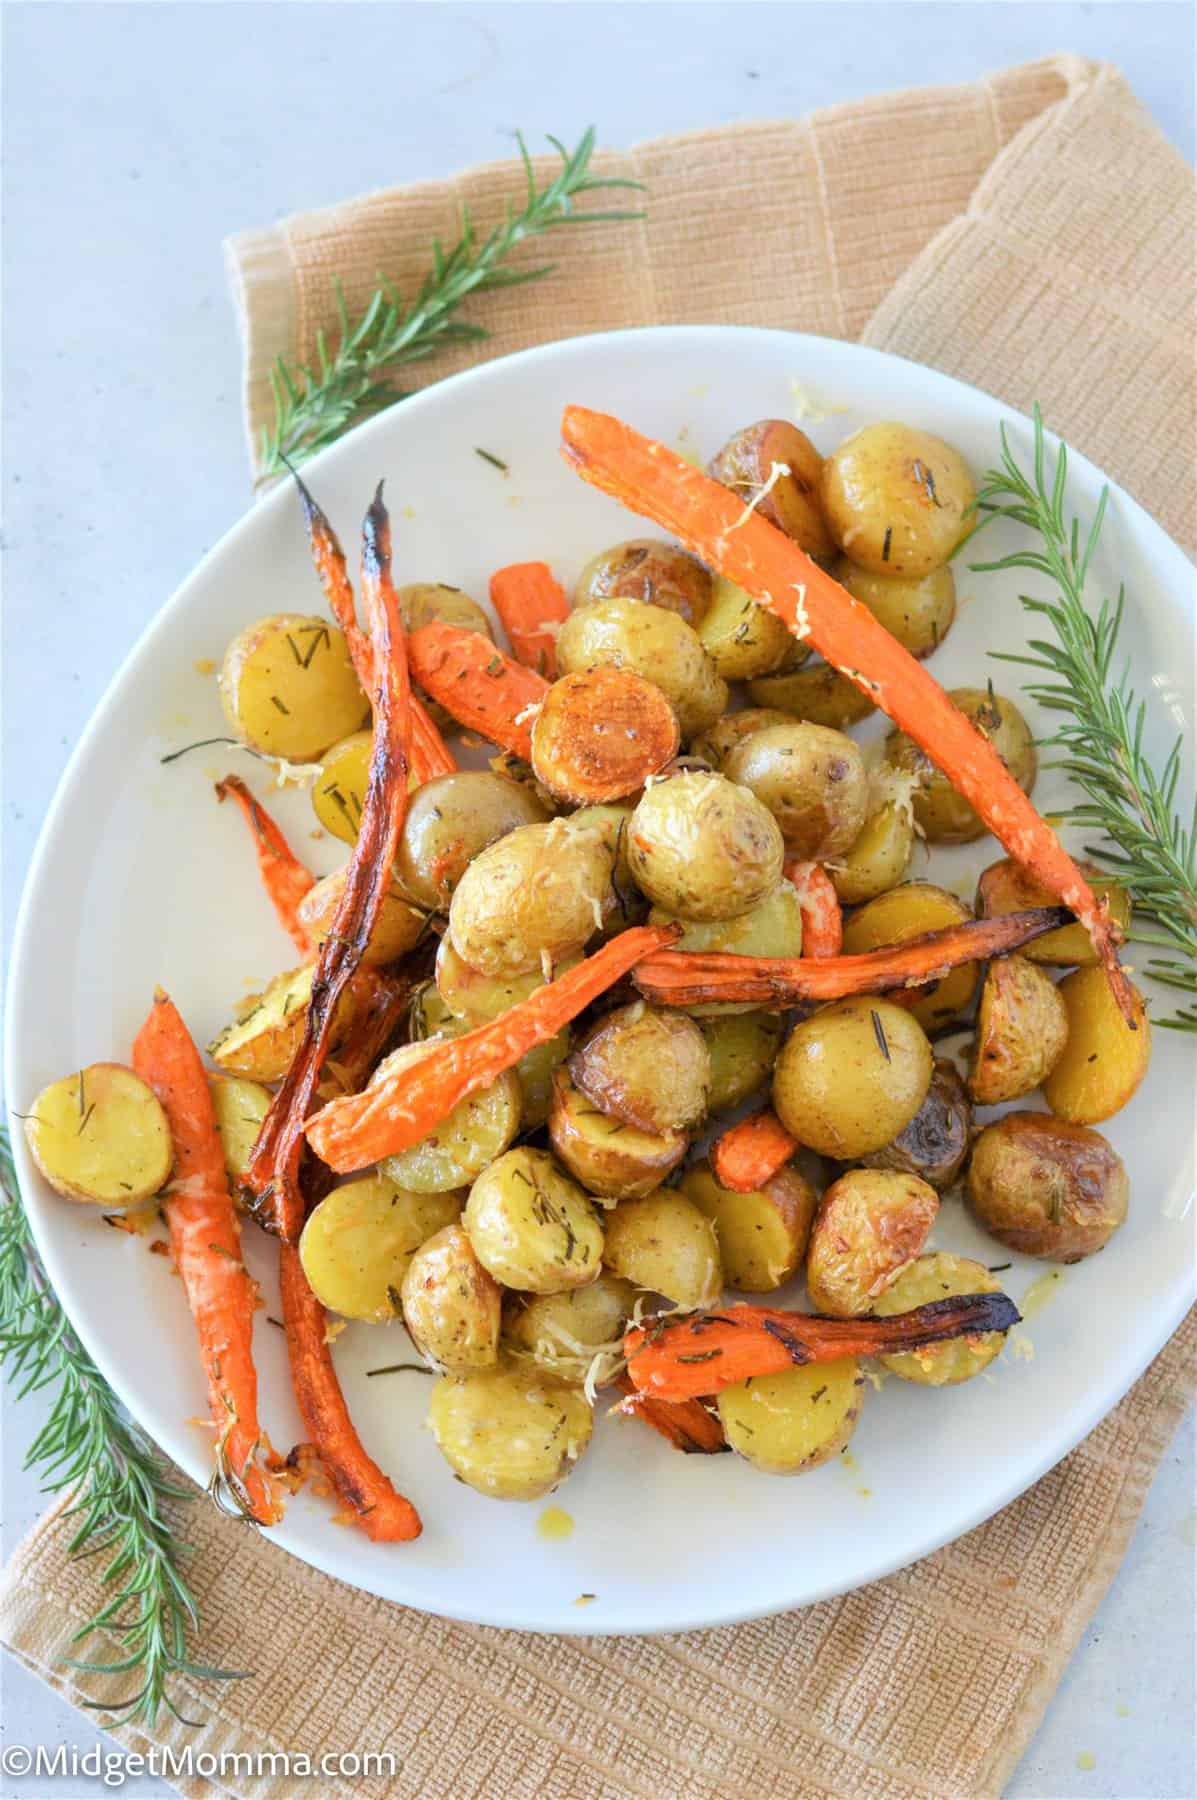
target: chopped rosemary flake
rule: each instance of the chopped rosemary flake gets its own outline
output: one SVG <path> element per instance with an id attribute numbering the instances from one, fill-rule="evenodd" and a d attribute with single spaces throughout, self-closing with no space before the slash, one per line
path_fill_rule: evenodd
<path id="1" fill-rule="evenodd" d="M 285 637 L 297 665 L 303 667 L 303 657 L 297 645 L 291 635 L 288 632 Z"/>
<path id="2" fill-rule="evenodd" d="M 678 1354 L 677 1361 L 682 1364 L 702 1364 L 722 1356 L 723 1352 L 719 1347 L 704 1352 L 689 1354 Z"/>
<path id="3" fill-rule="evenodd" d="M 290 711 L 278 696 L 272 694 L 270 697 L 272 703 L 280 713 L 290 717 Z"/>
<path id="4" fill-rule="evenodd" d="M 890 552 L 892 537 L 892 527 L 887 527 L 883 541 L 882 558 L 883 562 L 888 562 L 890 557 Z"/>
<path id="5" fill-rule="evenodd" d="M 317 632 L 313 635 L 312 642 L 301 662 L 301 667 L 305 670 L 309 669 L 316 652 L 322 644 L 331 644 L 331 638 L 327 627 L 322 625 Z"/>
<path id="6" fill-rule="evenodd" d="M 82 1135 L 86 1128 L 95 1109 L 95 1102 L 91 1102 L 88 1106 L 86 1111 L 83 1115 L 77 1131 L 77 1135 Z"/>
<path id="7" fill-rule="evenodd" d="M 871 1009 L 871 1016 L 875 1035 L 879 1047 L 886 1061 L 891 1062 L 891 1055 L 883 1025 L 880 1017 L 876 1009 Z"/>
<path id="8" fill-rule="evenodd" d="M 475 447 L 475 454 L 480 458 L 505 474 L 509 472 L 509 467 L 507 463 L 484 448 Z"/>
<path id="9" fill-rule="evenodd" d="M 436 1372 L 423 1364 L 409 1363 L 397 1363 L 390 1365 L 381 1366 L 365 1371 L 367 1378 L 371 1378 L 401 1372 L 415 1372 L 430 1376 Z"/>
<path id="10" fill-rule="evenodd" d="M 1012 1263 L 1008 1262 L 1000 1265 L 992 1265 L 988 1266 L 988 1272 L 995 1273 L 1008 1271 L 1013 1267 Z"/>

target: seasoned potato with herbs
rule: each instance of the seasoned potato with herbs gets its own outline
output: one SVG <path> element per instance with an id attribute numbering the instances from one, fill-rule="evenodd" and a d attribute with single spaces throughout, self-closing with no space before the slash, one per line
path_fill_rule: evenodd
<path id="1" fill-rule="evenodd" d="M 727 777 L 747 789 L 769 809 L 781 831 L 787 854 L 805 859 L 824 861 L 834 859 L 852 847 L 865 821 L 868 801 L 868 781 L 860 748 L 844 734 L 804 721 L 768 728 L 750 735 L 726 756 L 724 766 Z"/>
<path id="2" fill-rule="evenodd" d="M 395 862 L 396 876 L 409 897 L 427 909 L 446 912 L 454 892 L 467 867 L 480 852 L 518 827 L 546 821 L 546 812 L 529 790 L 488 771 L 469 770 L 439 777 L 423 785 L 411 796 Z"/>
<path id="3" fill-rule="evenodd" d="M 523 1146 L 505 1152 L 477 1177 L 470 1190 L 463 1222 L 482 1265 L 504 1286 L 538 1294 L 554 1294 L 585 1285 L 598 1274 L 603 1252 L 603 1232 L 589 1195 L 572 1181 L 547 1152 Z"/>
<path id="4" fill-rule="evenodd" d="M 952 625 L 956 610 L 956 588 L 951 569 L 943 565 L 926 574 L 909 577 L 872 573 L 842 556 L 831 571 L 835 577 L 912 655 L 924 659 L 942 643 Z"/>
<path id="5" fill-rule="evenodd" d="M 995 1105 L 1023 1097 L 1039 1086 L 1061 1055 L 1069 1032 L 1064 1000 L 1043 970 L 1018 954 L 991 961 L 983 985 L 968 1085 L 973 1100 L 982 1105 Z"/>
<path id="6" fill-rule="evenodd" d="M 223 1072 L 270 1084 L 283 1079 L 302 1040 L 315 965 L 309 963 L 276 976 L 261 993 L 248 995 L 240 1004 L 234 1021 L 209 1044 L 208 1053 Z M 353 1024 L 361 1004 L 361 989 L 351 983 L 338 1003 L 334 1019 L 334 1050 Z"/>
<path id="7" fill-rule="evenodd" d="M 968 921 L 972 917 L 969 907 L 951 892 L 928 882 L 906 882 L 883 893 L 856 912 L 844 923 L 843 953 L 860 954 L 906 942 L 910 939 Z M 938 981 L 902 991 L 902 1003 L 928 1033 L 942 1031 L 973 1003 L 981 975 L 977 964 L 963 964 Z"/>
<path id="8" fill-rule="evenodd" d="M 760 1011 L 746 1011 L 701 1018 L 698 1022 L 708 1049 L 711 1075 L 707 1111 L 715 1113 L 732 1108 L 759 1091 L 769 1077 L 782 1036 L 782 1020 L 776 1015 Z"/>
<path id="9" fill-rule="evenodd" d="M 676 545 L 663 540 L 639 539 L 620 543 L 592 558 L 585 566 L 575 587 L 575 606 L 579 608 L 607 598 L 627 598 L 678 613 L 689 625 L 698 626 L 710 605 L 713 577 L 702 563 Z"/>
<path id="10" fill-rule="evenodd" d="M 605 804 L 639 792 L 649 777 L 658 773 L 675 755 L 681 742 L 674 708 L 659 687 L 629 669 L 602 667 L 560 677 L 547 691 L 532 726 L 532 766 L 539 781 L 558 798 L 573 805 Z"/>
<path id="11" fill-rule="evenodd" d="M 826 1190 L 818 1207 L 807 1248 L 806 1278 L 809 1297 L 815 1310 L 839 1317 L 859 1317 L 874 1309 L 879 1299 L 922 1249 L 939 1210 L 939 1197 L 933 1188 L 919 1177 L 897 1170 L 858 1168 L 846 1172 Z"/>
<path id="12" fill-rule="evenodd" d="M 721 771 L 724 758 L 738 744 L 753 733 L 770 726 L 789 724 L 789 715 L 777 709 L 756 706 L 727 714 L 690 743 L 691 754 L 707 762 L 715 771 Z"/>
<path id="13" fill-rule="evenodd" d="M 511 1144 L 520 1126 L 520 1090 L 514 1073 L 508 1069 L 493 1083 L 466 1096 L 437 1126 L 434 1132 L 416 1144 L 385 1158 L 382 1169 L 397 1185 L 422 1194 L 446 1192 L 466 1186 Z M 379 1067 L 374 1079 L 420 1061 L 443 1039 L 431 1038 L 419 1043 L 405 1045 L 392 1052 Z"/>
<path id="14" fill-rule="evenodd" d="M 540 966 L 515 976 L 492 976 L 472 968 L 457 951 L 448 932 L 438 947 L 435 969 L 436 987 L 441 1000 L 451 1015 L 469 1025 L 479 1024 L 498 1017 L 545 985 L 545 974 Z M 581 958 L 574 954 L 554 961 L 552 971 L 554 976 L 575 965 Z"/>
<path id="15" fill-rule="evenodd" d="M 984 835 L 987 828 L 970 805 L 920 747 L 904 732 L 894 732 L 887 738 L 885 757 L 891 766 L 918 777 L 919 785 L 911 795 L 916 822 L 931 843 L 966 843 Z M 1037 772 L 1037 757 L 1034 742 L 1024 717 L 1013 702 L 990 689 L 960 688 L 950 691 L 948 697 L 988 741 L 1019 785 L 1029 794 L 1033 788 Z"/>
<path id="16" fill-rule="evenodd" d="M 740 1192 L 723 1188 L 705 1160 L 685 1172 L 679 1188 L 715 1225 L 726 1284 L 733 1288 L 752 1293 L 771 1292 L 788 1282 L 802 1263 L 818 1198 L 812 1186 L 796 1168 L 784 1167 L 760 1191 Z"/>
<path id="17" fill-rule="evenodd" d="M 909 866 L 915 839 L 912 808 L 900 802 L 886 801 L 869 813 L 857 838 L 828 871 L 840 901 L 847 906 L 873 900 L 901 882 Z"/>
<path id="18" fill-rule="evenodd" d="M 1042 1087 L 1051 1112 L 1076 1124 L 1092 1125 L 1112 1116 L 1129 1102 L 1146 1074 L 1151 1052 L 1151 1030 L 1141 997 L 1133 988 L 1137 1029 L 1131 1030 L 1118 1008 L 1103 968 L 1082 968 L 1065 977 L 1057 991 L 1067 1014 L 1067 1042 Z"/>
<path id="19" fill-rule="evenodd" d="M 918 1256 L 883 1294 L 873 1309 L 877 1315 L 887 1317 L 954 1296 L 1001 1292 L 1001 1283 L 994 1274 L 975 1261 L 942 1251 Z M 937 1386 L 958 1384 L 982 1372 L 1002 1352 L 1007 1334 L 1003 1331 L 990 1331 L 923 1346 L 919 1350 L 884 1355 L 879 1359 L 889 1372 L 918 1384 Z"/>
<path id="20" fill-rule="evenodd" d="M 575 1086 L 608 1116 L 653 1134 L 695 1128 L 705 1116 L 710 1082 L 710 1058 L 703 1035 L 695 1023 L 680 1012 L 651 1008 L 641 1000 L 604 1015 L 579 1041 L 570 1059 L 570 1074 Z"/>
<path id="21" fill-rule="evenodd" d="M 696 628 L 700 639 L 722 677 L 728 681 L 750 679 L 766 675 L 786 665 L 796 652 L 802 655 L 802 648 L 783 620 L 726 577 L 718 576 L 715 581 L 711 605 Z"/>
<path id="22" fill-rule="evenodd" d="M 770 811 L 757 797 L 719 774 L 694 771 L 651 784 L 637 805 L 628 833 L 628 862 L 635 882 L 655 905 L 675 916 L 694 921 L 725 920 L 741 916 L 766 898 L 779 883 L 784 855 L 783 837 Z"/>
<path id="23" fill-rule="evenodd" d="M 963 1081 L 952 1062 L 937 1058 L 934 1063 L 931 1085 L 922 1104 L 910 1123 L 887 1145 L 860 1158 L 867 1167 L 896 1170 L 918 1176 L 940 1192 L 952 1187 L 968 1155 L 973 1122 L 973 1108 Z"/>
<path id="24" fill-rule="evenodd" d="M 787 420 L 763 419 L 733 434 L 709 465 L 707 473 L 742 497 L 746 506 L 760 494 L 755 510 L 793 539 L 813 558 L 825 560 L 833 554 L 834 546 L 823 511 L 820 492 L 824 461 L 808 436 Z M 783 470 L 774 480 L 774 471 L 780 464 Z"/>
<path id="25" fill-rule="evenodd" d="M 557 639 L 558 670 L 563 675 L 598 667 L 627 668 L 658 686 L 673 706 L 683 736 L 689 738 L 706 729 L 727 710 L 728 690 L 693 628 L 677 613 L 632 599 L 612 597 L 575 609 L 562 624 Z"/>
<path id="26" fill-rule="evenodd" d="M 311 797 L 313 809 L 320 826 L 341 841 L 352 845 L 356 842 L 361 823 L 367 786 L 373 734 L 368 730 L 358 730 L 336 742 L 321 758 L 321 770 L 312 787 Z"/>
<path id="27" fill-rule="evenodd" d="M 518 1297 L 505 1315 L 503 1340 L 514 1350 L 528 1354 L 543 1368 L 565 1380 L 583 1382 L 597 1352 L 619 1344 L 633 1309 L 637 1291 L 631 1283 L 608 1273 L 602 1273 L 586 1286 L 558 1294 Z"/>
<path id="28" fill-rule="evenodd" d="M 979 1224 L 1011 1251 L 1063 1263 L 1075 1263 L 1103 1248 L 1127 1216 L 1129 1188 L 1126 1166 L 1100 1133 L 1047 1114 L 1027 1111 L 1007 1114 L 981 1132 L 972 1150 L 965 1191 L 968 1207 Z"/>
<path id="29" fill-rule="evenodd" d="M 240 1184 L 245 1176 L 251 1153 L 272 1100 L 269 1090 L 257 1082 L 236 1076 L 208 1073 L 207 1080 L 234 1202 L 238 1202 Z"/>
<path id="30" fill-rule="evenodd" d="M 846 439 L 822 465 L 821 504 L 834 539 L 856 565 L 877 575 L 924 576 L 947 562 L 967 532 L 976 492 L 968 466 L 958 451 L 935 435 L 903 424 L 888 422 L 867 426 Z"/>
<path id="31" fill-rule="evenodd" d="M 674 1189 L 659 1188 L 643 1197 L 621 1201 L 607 1217 L 604 1261 L 607 1268 L 638 1286 L 660 1294 L 676 1306 L 697 1308 L 710 1307 L 716 1302 L 724 1282 L 717 1235 L 713 1222 L 684 1194 Z"/>
<path id="32" fill-rule="evenodd" d="M 375 1174 L 360 1177 L 333 1189 L 310 1213 L 299 1242 L 300 1259 L 310 1287 L 323 1306 L 346 1318 L 382 1323 L 400 1315 L 402 1283 L 415 1252 L 437 1233 L 459 1220 L 463 1197 L 457 1193 L 417 1194 L 400 1188 L 386 1176 Z"/>
<path id="33" fill-rule="evenodd" d="M 682 922 L 685 928 L 674 948 L 686 951 L 706 951 L 749 956 L 798 956 L 802 945 L 802 918 L 800 901 L 792 884 L 783 880 L 757 906 L 735 918 L 703 923 Z M 682 1009 L 695 1018 L 710 1018 L 756 1012 L 753 1003 L 725 1002 L 705 1002 Z M 649 919 L 654 924 L 667 923 L 676 916 L 663 909 L 654 908 Z"/>
<path id="34" fill-rule="evenodd" d="M 494 642 L 494 634 L 489 617 L 481 606 L 462 590 L 445 584 L 418 582 L 399 587 L 397 594 L 404 631 L 409 633 L 434 622 L 440 622 L 481 635 Z M 426 699 L 424 704 L 444 734 L 451 735 L 460 731 L 459 722 L 439 703 Z"/>
<path id="35" fill-rule="evenodd" d="M 569 815 L 567 822 L 570 830 L 596 832 L 610 851 L 613 861 L 610 895 L 605 907 L 603 934 L 609 935 L 641 922 L 647 915 L 648 903 L 635 884 L 628 858 L 629 830 L 635 807 L 631 799 L 581 808 Z"/>
<path id="36" fill-rule="evenodd" d="M 782 1048 L 775 1064 L 772 1091 L 773 1106 L 786 1129 L 802 1144 L 844 1162 L 887 1145 L 915 1117 L 930 1087 L 933 1063 L 930 1045 L 921 1027 L 906 1010 L 884 999 L 865 996 L 837 1001 L 797 1024 Z"/>
<path id="37" fill-rule="evenodd" d="M 447 1373 L 461 1373 L 491 1367 L 497 1362 L 502 1300 L 500 1287 L 479 1262 L 463 1225 L 455 1222 L 443 1227 L 414 1250 L 407 1264 L 400 1290 L 402 1315 L 409 1334 L 426 1362 Z"/>
<path id="38" fill-rule="evenodd" d="M 811 1471 L 841 1452 L 850 1440 L 859 1414 L 864 1381 L 855 1358 L 851 1357 L 799 1367 L 749 1379 L 723 1389 L 717 1396 L 718 1413 L 730 1448 L 763 1473 L 787 1475 Z"/>
<path id="39" fill-rule="evenodd" d="M 167 1116 L 154 1091 L 132 1070 L 117 1063 L 96 1063 L 52 1084 L 39 1092 L 23 1122 L 28 1146 L 38 1169 L 56 1192 L 70 1199 L 117 1209 L 136 1206 L 158 1192 L 171 1174 L 174 1153 Z"/>
<path id="40" fill-rule="evenodd" d="M 227 648 L 218 680 L 222 709 L 235 736 L 256 750 L 294 762 L 311 762 L 339 740 L 357 729 L 369 715 L 369 702 L 358 681 L 342 632 L 317 616 L 280 614 L 260 619 L 237 635 Z"/>
<path id="41" fill-rule="evenodd" d="M 990 865 L 979 877 L 976 904 L 978 917 L 1002 916 L 1014 912 L 1057 903 L 1055 896 L 1043 888 L 1019 863 L 1007 858 Z M 1039 965 L 1093 967 L 1098 959 L 1087 930 L 1078 921 L 1048 933 L 1025 946 L 1020 954 Z M 1107 899 L 1111 916 L 1125 934 L 1130 931 L 1132 911 L 1129 893 L 1087 861 L 1080 860 L 1076 864 L 1097 897 Z"/>
<path id="42" fill-rule="evenodd" d="M 873 701 L 851 681 L 828 663 L 818 660 L 804 667 L 771 674 L 750 680 L 747 693 L 756 707 L 779 710 L 788 716 L 830 729 L 842 730 L 869 717 L 876 709 Z"/>
<path id="43" fill-rule="evenodd" d="M 450 906 L 450 932 L 454 946 L 468 965 L 486 975 L 505 977 L 554 966 L 581 948 L 603 923 L 605 906 L 610 903 L 613 857 L 599 833 L 572 831 L 564 820 L 521 826 L 481 852 L 461 875 Z"/>
<path id="44" fill-rule="evenodd" d="M 579 1389 L 523 1362 L 504 1361 L 499 1367 L 462 1375 L 445 1375 L 433 1385 L 428 1424 L 440 1450 L 459 1479 L 486 1496 L 501 1500 L 534 1500 L 550 1493 L 569 1472 L 591 1439 L 593 1411 Z"/>
<path id="45" fill-rule="evenodd" d="M 569 1031 L 565 1030 L 526 1053 L 513 1068 L 520 1090 L 521 1101 L 520 1132 L 525 1134 L 546 1124 L 551 1111 L 554 1075 L 569 1056 L 571 1041 Z"/>
<path id="46" fill-rule="evenodd" d="M 647 1133 L 607 1115 L 574 1086 L 564 1066 L 554 1073 L 548 1126 L 551 1145 L 559 1160 L 582 1185 L 603 1202 L 646 1194 L 656 1187 L 684 1157 L 689 1142 L 684 1132 Z"/>
<path id="47" fill-rule="evenodd" d="M 362 958 L 364 964 L 372 966 L 385 965 L 407 954 L 420 940 L 428 926 L 427 916 L 393 887 L 384 894 L 379 912 Z M 343 895 L 348 867 L 336 871 L 316 882 L 299 904 L 297 912 L 300 921 L 318 945 L 322 944 L 330 933 Z"/>

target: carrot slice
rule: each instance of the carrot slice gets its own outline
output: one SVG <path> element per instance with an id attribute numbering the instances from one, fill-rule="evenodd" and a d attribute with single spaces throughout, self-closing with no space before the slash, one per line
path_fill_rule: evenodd
<path id="1" fill-rule="evenodd" d="M 677 753 L 680 741 L 679 726 L 671 704 L 659 688 L 628 669 L 597 668 L 560 677 L 549 689 L 532 726 L 532 764 L 535 775 L 552 794 L 576 807 L 616 800 L 635 793 Z"/>
<path id="2" fill-rule="evenodd" d="M 280 922 L 302 955 L 309 960 L 315 953 L 314 942 L 298 915 L 299 904 L 315 884 L 315 877 L 294 855 L 281 829 L 238 776 L 228 776 L 216 784 L 216 794 L 221 801 L 231 795 L 237 802 L 254 832 L 260 875 Z"/>
<path id="3" fill-rule="evenodd" d="M 490 578 L 490 598 L 507 634 L 517 661 L 551 681 L 556 677 L 556 627 L 568 617 L 569 604 L 565 591 L 543 561 L 509 565 L 496 571 Z"/>
<path id="4" fill-rule="evenodd" d="M 1083 922 L 1104 966 L 1121 1012 L 1134 1028 L 1134 995 L 1117 959 L 1118 928 L 1073 861 L 987 741 L 952 703 L 925 666 L 912 657 L 866 608 L 753 507 L 671 451 L 610 416 L 571 405 L 563 417 L 564 456 L 585 480 L 662 526 L 711 567 L 746 589 L 892 718 L 942 770 L 1010 853 Z"/>
<path id="5" fill-rule="evenodd" d="M 842 947 L 843 923 L 839 899 L 830 876 L 821 865 L 808 861 L 791 860 L 783 865 L 783 876 L 795 888 L 802 915 L 802 949 L 806 957 L 822 959 L 838 955 Z"/>
<path id="6" fill-rule="evenodd" d="M 176 1266 L 181 1275 L 198 1334 L 216 1440 L 216 1466 L 210 1490 L 220 1505 L 265 1525 L 276 1523 L 283 1513 L 269 1476 L 257 1459 L 268 1448 L 257 1417 L 257 1377 L 251 1349 L 256 1289 L 242 1262 L 239 1225 L 232 1201 L 209 1088 L 198 1050 L 172 1001 L 160 988 L 133 1046 L 133 1067 L 156 1093 L 166 1113 L 175 1147 L 175 1175 L 162 1200 Z"/>
<path id="7" fill-rule="evenodd" d="M 305 1127 L 310 1145 L 324 1162 L 339 1172 L 357 1169 L 418 1143 L 469 1094 L 489 1085 L 533 1049 L 551 1039 L 644 957 L 677 938 L 679 926 L 634 927 L 617 935 L 595 953 L 494 1020 L 438 1045 L 419 1061 L 392 1071 L 384 1066 L 363 1093 L 331 1101 Z"/>
<path id="8" fill-rule="evenodd" d="M 771 1109 L 766 1108 L 730 1127 L 711 1146 L 711 1165 L 716 1178 L 724 1188 L 743 1193 L 758 1192 L 773 1178 L 798 1149 L 798 1142 L 789 1134 Z"/>
<path id="9" fill-rule="evenodd" d="M 624 1346 L 630 1377 L 638 1392 L 675 1403 L 714 1393 L 743 1380 L 806 1364 L 831 1361 L 847 1356 L 899 1353 L 951 1339 L 1010 1329 L 1021 1317 L 1014 1303 L 1003 1292 L 948 1297 L 890 1317 L 842 1319 L 736 1304 L 717 1314 L 697 1314 L 673 1324 L 635 1328 L 625 1335 Z"/>
<path id="10" fill-rule="evenodd" d="M 634 970 L 633 982 L 655 1004 L 685 1006 L 711 1002 L 733 1001 L 779 1011 L 805 1001 L 821 1002 L 861 993 L 880 993 L 937 980 L 962 964 L 1003 955 L 1068 922 L 1070 915 L 1063 907 L 1039 908 L 988 919 L 968 921 L 863 954 L 828 957 L 768 958 L 727 953 L 667 951 L 649 956 Z"/>
<path id="11" fill-rule="evenodd" d="M 527 761 L 531 761 L 531 718 L 549 690 L 545 679 L 507 656 L 480 634 L 436 621 L 416 629 L 407 641 L 412 677 L 461 724 Z"/>
<path id="12" fill-rule="evenodd" d="M 662 1436 L 675 1448 L 685 1454 L 712 1454 L 729 1450 L 719 1417 L 696 1399 L 677 1403 L 664 1401 L 639 1393 L 629 1376 L 623 1373 L 615 1383 L 627 1397 L 613 1409 L 617 1412 L 640 1418 Z"/>

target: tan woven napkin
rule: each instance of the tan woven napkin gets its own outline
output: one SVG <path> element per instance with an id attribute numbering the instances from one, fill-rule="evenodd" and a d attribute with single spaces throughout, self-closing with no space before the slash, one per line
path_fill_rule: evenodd
<path id="1" fill-rule="evenodd" d="M 1197 1316 L 1191 1316 L 1149 1370 L 1093 1435 L 1017 1503 L 939 1554 L 858 1593 L 769 1621 L 657 1639 L 559 1639 L 460 1626 L 368 1598 L 310 1570 L 199 1506 L 187 1524 L 208 1660 L 255 1671 L 253 1680 L 188 1694 L 200 1731 L 162 1724 L 155 1741 L 207 1752 L 394 1750 L 398 1777 L 321 1780 L 321 1792 L 599 1800 L 604 1795 L 969 1797 L 996 1796 L 1034 1729 L 1084 1625 L 1117 1566 L 1166 1443 L 1197 1383 Z M 571 234 L 553 245 L 563 267 L 553 282 L 486 297 L 487 355 L 579 332 L 650 322 L 730 321 L 858 337 L 960 375 L 1024 408 L 1037 395 L 1055 426 L 1120 480 L 1183 542 L 1194 543 L 1193 219 L 1191 178 L 1112 70 L 1063 56 L 972 85 L 875 99 L 789 122 L 694 133 L 601 159 L 650 183 L 651 217 L 642 225 Z M 351 202 L 231 241 L 230 268 L 245 331 L 250 442 L 270 413 L 266 371 L 274 355 L 309 356 L 337 273 L 353 307 L 367 299 L 379 269 L 410 290 L 434 233 L 450 234 L 463 197 L 484 224 L 516 180 L 511 165 Z M 74 1676 L 58 1664 L 73 1625 L 95 1609 L 95 1565 L 70 1563 L 52 1514 L 11 1559 L 0 1598 L 0 1637 L 58 1688 L 77 1697 Z M 294 1781 L 228 1775 L 222 1791 L 285 1800 Z M 462 351 L 411 371 L 414 386 L 471 360 Z"/>

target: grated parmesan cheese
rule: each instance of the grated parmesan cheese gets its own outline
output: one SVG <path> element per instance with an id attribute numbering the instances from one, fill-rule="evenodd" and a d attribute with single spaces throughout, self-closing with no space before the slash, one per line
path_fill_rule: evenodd
<path id="1" fill-rule="evenodd" d="M 800 422 L 820 422 L 832 416 L 848 414 L 856 410 L 850 406 L 832 403 L 818 398 L 797 379 L 792 377 L 789 384 L 795 418 Z"/>

